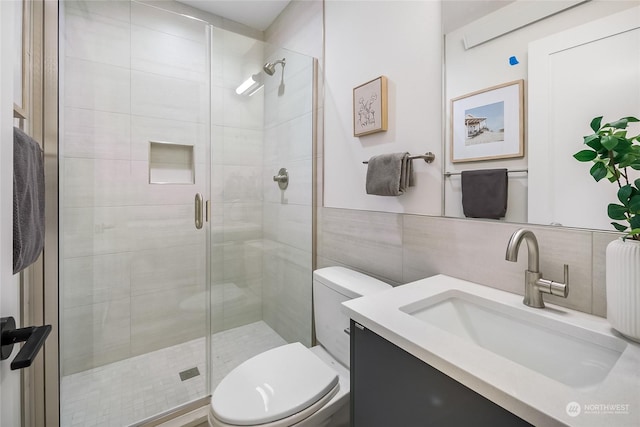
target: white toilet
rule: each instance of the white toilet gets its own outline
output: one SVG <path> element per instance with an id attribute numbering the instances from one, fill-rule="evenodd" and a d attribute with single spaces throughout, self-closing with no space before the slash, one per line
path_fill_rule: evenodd
<path id="1" fill-rule="evenodd" d="M 238 426 L 282 427 L 286 426 L 307 427 L 332 426 L 347 426 L 349 422 L 349 396 L 350 386 L 349 367 L 350 343 L 348 333 L 349 319 L 341 310 L 341 303 L 347 300 L 389 289 L 390 285 L 368 276 L 342 267 L 330 267 L 317 270 L 313 273 L 314 318 L 318 345 L 309 349 L 300 343 L 289 344 L 267 351 L 248 360 L 229 373 L 220 383 L 212 395 L 208 422 L 213 426 L 225 427 Z"/>

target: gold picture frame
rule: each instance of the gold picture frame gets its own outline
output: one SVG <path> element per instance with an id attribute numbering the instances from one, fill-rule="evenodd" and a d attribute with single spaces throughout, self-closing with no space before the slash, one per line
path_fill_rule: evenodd
<path id="1" fill-rule="evenodd" d="M 388 85 L 386 76 L 380 76 L 353 89 L 353 136 L 357 137 L 384 131 L 387 131 L 388 121 L 387 94 L 387 87 Z"/>
<path id="2" fill-rule="evenodd" d="M 453 163 L 524 157 L 524 80 L 516 80 L 471 93 L 452 99 L 450 110 L 451 123 L 450 158 Z"/>

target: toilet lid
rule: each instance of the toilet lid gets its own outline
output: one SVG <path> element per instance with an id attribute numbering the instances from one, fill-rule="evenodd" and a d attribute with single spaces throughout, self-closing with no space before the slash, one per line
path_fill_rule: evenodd
<path id="1" fill-rule="evenodd" d="M 301 411 L 315 403 L 335 387 L 338 382 L 338 375 L 314 354 L 300 343 L 293 343 L 276 348 L 255 356 L 238 366 L 223 379 L 214 392 L 211 401 L 213 413 L 220 420 L 228 424 L 241 425 L 263 424 L 284 418 Z"/>

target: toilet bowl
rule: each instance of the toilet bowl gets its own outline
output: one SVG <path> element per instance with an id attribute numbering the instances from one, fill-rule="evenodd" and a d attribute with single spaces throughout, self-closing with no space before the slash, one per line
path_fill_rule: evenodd
<path id="1" fill-rule="evenodd" d="M 254 426 L 267 427 L 283 427 L 287 426 L 306 427 L 340 427 L 349 425 L 349 393 L 350 389 L 349 364 L 349 338 L 346 332 L 349 327 L 349 318 L 341 313 L 341 302 L 372 293 L 390 289 L 390 285 L 360 273 L 341 267 L 329 267 L 315 271 L 313 284 L 314 304 L 314 316 L 318 345 L 308 348 L 300 343 L 287 344 L 262 353 L 246 361 L 237 367 L 222 380 L 212 395 L 209 416 L 210 425 L 218 427 Z"/>

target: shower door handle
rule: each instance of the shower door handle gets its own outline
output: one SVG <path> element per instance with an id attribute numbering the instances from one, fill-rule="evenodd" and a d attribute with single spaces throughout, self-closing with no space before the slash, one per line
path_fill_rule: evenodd
<path id="1" fill-rule="evenodd" d="M 17 329 L 14 317 L 4 317 L 0 319 L 0 338 L 1 343 L 0 360 L 5 360 L 10 356 L 13 350 L 14 344 L 21 342 L 26 342 L 24 344 L 10 365 L 11 370 L 22 369 L 31 366 L 35 358 L 45 342 L 52 329 L 52 325 L 47 325 L 36 327 L 28 327 Z"/>
<path id="2" fill-rule="evenodd" d="M 204 208 L 203 199 L 202 195 L 200 193 L 196 193 L 195 198 L 195 215 L 194 220 L 196 229 L 201 229 L 203 225 Z"/>

